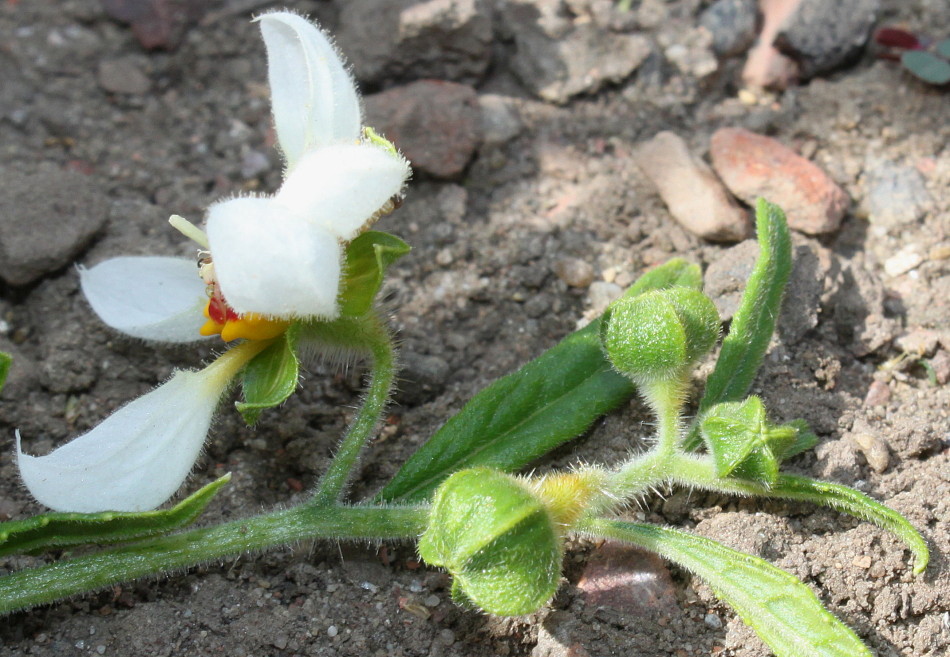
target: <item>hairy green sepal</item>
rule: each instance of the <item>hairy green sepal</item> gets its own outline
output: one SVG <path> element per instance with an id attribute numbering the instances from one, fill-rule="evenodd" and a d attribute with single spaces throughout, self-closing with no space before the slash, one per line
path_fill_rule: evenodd
<path id="1" fill-rule="evenodd" d="M 82 545 L 126 542 L 166 533 L 190 524 L 199 516 L 221 487 L 230 481 L 231 475 L 226 474 L 183 500 L 170 509 L 135 513 L 126 512 L 76 513 L 49 513 L 25 519 L 0 523 L 0 556 Z"/>
<path id="2" fill-rule="evenodd" d="M 0 391 L 2 391 L 12 363 L 12 357 L 8 354 L 4 352 L 0 352 Z"/>
<path id="3" fill-rule="evenodd" d="M 411 248 L 407 243 L 395 236 L 384 232 L 374 231 L 366 231 L 358 236 L 347 246 L 345 260 L 345 278 L 342 286 L 341 315 L 347 317 L 359 317 L 368 312 L 383 282 L 387 268 L 397 260 L 410 252 Z"/>
<path id="4" fill-rule="evenodd" d="M 299 363 L 296 353 L 297 337 L 301 328 L 296 323 L 273 343 L 252 359 L 245 368 L 242 387 L 244 401 L 234 403 L 247 425 L 254 425 L 264 410 L 280 405 L 290 397 L 296 389 L 299 375 Z"/>
<path id="5" fill-rule="evenodd" d="M 711 540 L 675 530 L 646 524 L 603 520 L 589 521 L 585 529 L 593 534 L 627 542 L 657 553 L 693 573 L 708 583 L 718 597 L 734 608 L 737 613 L 779 657 L 873 657 L 871 653 L 853 631 L 828 612 L 810 589 L 798 579 L 757 557 L 738 552 Z"/>

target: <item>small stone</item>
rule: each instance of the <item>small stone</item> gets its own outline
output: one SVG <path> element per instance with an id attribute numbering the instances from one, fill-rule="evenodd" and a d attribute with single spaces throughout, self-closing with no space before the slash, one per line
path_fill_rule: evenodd
<path id="1" fill-rule="evenodd" d="M 936 331 L 930 329 L 916 328 L 901 336 L 895 340 L 896 346 L 906 353 L 919 357 L 930 356 L 936 352 L 941 335 Z"/>
<path id="2" fill-rule="evenodd" d="M 872 159 L 865 164 L 865 204 L 869 221 L 872 226 L 879 226 L 886 230 L 898 229 L 917 222 L 932 206 L 932 200 L 922 176 L 916 168 L 880 159 Z"/>
<path id="3" fill-rule="evenodd" d="M 589 607 L 607 607 L 624 616 L 635 618 L 658 619 L 663 617 L 674 618 L 681 614 L 671 576 L 667 567 L 660 558 L 653 554 L 624 545 L 608 541 L 594 550 L 577 584 L 579 594 Z"/>
<path id="4" fill-rule="evenodd" d="M 664 56 L 677 67 L 679 71 L 698 80 L 703 80 L 718 71 L 718 61 L 712 50 L 712 35 L 706 30 L 697 28 L 679 34 L 676 42 L 668 46 L 664 51 Z"/>
<path id="5" fill-rule="evenodd" d="M 441 602 L 439 596 L 433 594 L 428 596 L 423 600 L 423 604 L 427 607 L 432 608 L 437 607 Z"/>
<path id="6" fill-rule="evenodd" d="M 365 104 L 368 125 L 372 125 L 399 148 L 415 169 L 425 172 L 437 178 L 448 179 L 457 177 L 463 172 L 479 144 L 482 118 L 475 90 L 468 86 L 452 82 L 433 80 L 422 80 L 366 97 Z"/>
<path id="7" fill-rule="evenodd" d="M 929 362 L 933 370 L 936 381 L 938 385 L 943 385 L 950 381 L 950 352 L 940 349 Z"/>
<path id="8" fill-rule="evenodd" d="M 781 29 L 774 42 L 775 47 L 798 63 L 802 77 L 808 79 L 820 74 L 829 72 L 849 63 L 860 57 L 880 9 L 880 0 L 838 0 L 832 3 L 825 0 L 803 0 L 790 17 L 783 22 Z"/>
<path id="9" fill-rule="evenodd" d="M 871 567 L 872 563 L 871 557 L 866 555 L 860 555 L 855 557 L 852 561 L 852 565 L 858 568 L 867 570 Z"/>
<path id="10" fill-rule="evenodd" d="M 908 244 L 899 251 L 884 262 L 884 270 L 889 276 L 896 277 L 911 271 L 917 267 L 923 262 L 923 258 L 919 252 L 916 244 Z"/>
<path id="11" fill-rule="evenodd" d="M 793 248 L 793 267 L 786 288 L 778 330 L 783 342 L 787 346 L 797 344 L 810 331 L 818 325 L 821 301 L 826 278 L 832 266 L 832 253 L 811 239 Z"/>
<path id="12" fill-rule="evenodd" d="M 699 25 L 709 31 L 712 36 L 712 49 L 719 57 L 725 57 L 737 55 L 748 49 L 754 41 L 756 36 L 757 9 L 755 0 L 717 0 L 701 13 Z"/>
<path id="13" fill-rule="evenodd" d="M 149 91 L 151 84 L 150 80 L 142 71 L 133 57 L 122 57 L 115 59 L 100 60 L 98 67 L 97 79 L 100 86 L 107 92 L 134 95 L 140 95 Z"/>
<path id="14" fill-rule="evenodd" d="M 882 381 L 874 380 L 870 385 L 863 404 L 867 407 L 882 406 L 887 404 L 891 397 L 891 391 L 888 385 Z"/>
<path id="15" fill-rule="evenodd" d="M 576 24 L 563 20 L 556 11 L 539 11 L 535 2 L 527 0 L 513 0 L 504 4 L 502 20 L 515 41 L 516 51 L 511 61 L 511 68 L 525 86 L 542 99 L 560 104 L 579 94 L 597 92 L 604 84 L 622 81 L 633 73 L 652 51 L 648 38 L 638 34 L 621 34 L 606 32 L 590 22 Z"/>
<path id="16" fill-rule="evenodd" d="M 707 268 L 704 277 L 704 291 L 713 301 L 723 322 L 731 321 L 735 313 L 759 252 L 758 243 L 754 240 L 748 240 L 721 252 Z"/>
<path id="17" fill-rule="evenodd" d="M 553 269 L 556 275 L 570 287 L 586 288 L 592 284 L 594 277 L 594 270 L 592 266 L 585 261 L 575 258 L 565 258 L 555 262 Z"/>
<path id="18" fill-rule="evenodd" d="M 523 129 L 522 123 L 518 107 L 518 99 L 495 94 L 482 94 L 477 98 L 481 112 L 481 127 L 483 143 L 490 145 L 500 145 L 506 143 L 519 135 Z"/>
<path id="19" fill-rule="evenodd" d="M 272 168 L 270 161 L 266 154 L 260 151 L 251 149 L 247 151 L 242 157 L 241 170 L 242 177 L 246 179 L 252 179 L 266 172 Z"/>
<path id="20" fill-rule="evenodd" d="M 446 628 L 439 631 L 437 637 L 439 641 L 442 645 L 449 646 L 453 645 L 456 640 L 455 633 L 450 629 Z"/>
<path id="21" fill-rule="evenodd" d="M 870 467 L 877 473 L 883 473 L 888 467 L 890 463 L 890 453 L 886 442 L 878 436 L 866 433 L 857 433 L 852 436 L 852 439 L 858 448 L 865 457 Z"/>
<path id="22" fill-rule="evenodd" d="M 673 217 L 690 232 L 706 239 L 720 241 L 738 241 L 750 236 L 752 232 L 752 225 L 748 213 L 736 204 L 713 171 L 702 161 L 691 154 L 685 142 L 673 132 L 665 131 L 659 133 L 649 141 L 642 144 L 634 151 L 634 160 L 654 185 Z"/>
<path id="23" fill-rule="evenodd" d="M 750 205 L 759 197 L 765 198 L 783 208 L 791 228 L 812 235 L 829 233 L 837 230 L 849 205 L 849 197 L 833 180 L 817 166 L 774 139 L 737 128 L 723 128 L 716 131 L 711 140 L 711 152 L 713 167 L 731 191 Z"/>
<path id="24" fill-rule="evenodd" d="M 284 650 L 287 646 L 289 642 L 289 637 L 285 634 L 279 634 L 273 638 L 272 645 L 280 650 Z"/>
<path id="25" fill-rule="evenodd" d="M 44 168 L 37 172 L 31 173 L 10 169 L 0 171 L 4 184 L 4 192 L 0 197 L 0 278 L 12 285 L 25 285 L 65 266 L 101 231 L 107 221 L 109 205 L 106 197 L 87 176 L 70 171 Z"/>
<path id="26" fill-rule="evenodd" d="M 334 625 L 332 625 L 327 628 L 327 636 L 331 638 L 333 638 L 337 636 L 339 632 L 338 628 Z"/>
<path id="27" fill-rule="evenodd" d="M 611 303 L 620 297 L 623 293 L 623 288 L 617 284 L 604 281 L 596 281 L 591 284 L 588 290 L 587 298 L 587 302 L 589 309 L 585 316 L 589 314 L 595 317 L 601 314 L 607 307 Z"/>
<path id="28" fill-rule="evenodd" d="M 713 613 L 709 613 L 704 616 L 704 623 L 709 627 L 713 629 L 721 629 L 723 625 L 721 618 L 717 614 Z"/>
<path id="29" fill-rule="evenodd" d="M 450 372 L 449 364 L 442 357 L 431 355 L 423 355 L 408 350 L 400 354 L 400 359 L 402 366 L 400 386 L 395 395 L 396 400 L 400 403 L 410 405 L 417 405 L 425 402 L 442 392 Z"/>

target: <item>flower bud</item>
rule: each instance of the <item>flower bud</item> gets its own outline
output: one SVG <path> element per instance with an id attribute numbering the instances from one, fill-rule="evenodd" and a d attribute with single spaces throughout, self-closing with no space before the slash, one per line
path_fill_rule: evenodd
<path id="1" fill-rule="evenodd" d="M 549 511 L 538 495 L 526 483 L 514 476 L 486 468 L 476 468 L 458 472 L 446 480 L 436 492 L 427 529 L 419 543 L 420 556 L 429 564 L 445 567 L 453 576 L 453 597 L 467 599 L 489 613 L 506 616 L 523 615 L 537 610 L 554 595 L 559 583 L 563 548 L 563 539 Z"/>
<path id="2" fill-rule="evenodd" d="M 717 310 L 711 301 L 700 291 L 685 287 L 672 287 L 618 300 L 608 310 L 602 334 L 602 340 L 608 356 L 615 368 L 636 382 L 641 384 L 665 380 L 676 377 L 713 347 L 719 335 L 720 322 Z"/>

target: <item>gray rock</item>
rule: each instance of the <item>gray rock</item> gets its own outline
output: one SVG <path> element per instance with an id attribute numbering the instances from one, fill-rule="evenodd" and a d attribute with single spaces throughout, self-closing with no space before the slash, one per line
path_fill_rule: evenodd
<path id="1" fill-rule="evenodd" d="M 490 65 L 492 36 L 492 5 L 486 0 L 361 0 L 343 3 L 337 37 L 341 48 L 352 61 L 356 77 L 363 82 L 375 84 L 388 80 L 430 77 L 472 83 L 480 79 Z"/>
<path id="2" fill-rule="evenodd" d="M 712 34 L 712 49 L 720 57 L 736 56 L 748 49 L 753 43 L 756 37 L 757 19 L 757 4 L 755 0 L 717 0 L 700 15 L 699 24 Z"/>
<path id="3" fill-rule="evenodd" d="M 520 134 L 523 129 L 523 125 L 519 111 L 517 99 L 495 94 L 483 94 L 478 96 L 478 101 L 481 112 L 481 126 L 483 143 L 487 145 L 500 145 L 506 143 Z"/>
<path id="4" fill-rule="evenodd" d="M 922 175 L 915 168 L 880 159 L 869 159 L 865 166 L 865 203 L 869 222 L 873 225 L 882 227 L 887 230 L 896 229 L 918 221 L 932 206 L 932 199 L 927 189 Z"/>
<path id="5" fill-rule="evenodd" d="M 527 88 L 544 100 L 563 104 L 575 95 L 597 92 L 604 84 L 619 82 L 631 75 L 651 52 L 650 42 L 644 36 L 604 32 L 592 23 L 572 24 L 549 12 L 540 11 L 536 6 L 522 1 L 507 4 L 503 18 L 515 41 L 516 52 L 511 61 L 512 70 Z"/>
<path id="6" fill-rule="evenodd" d="M 720 241 L 737 241 L 749 237 L 752 232 L 752 226 L 748 213 L 737 204 L 709 166 L 691 154 L 685 142 L 673 132 L 664 131 L 638 147 L 634 153 L 635 162 L 653 183 L 673 217 L 690 232 L 706 239 Z"/>
<path id="7" fill-rule="evenodd" d="M 107 220 L 109 208 L 108 200 L 86 176 L 74 172 L 47 168 L 31 174 L 16 170 L 7 169 L 1 172 L 5 187 L 4 194 L 0 195 L 0 277 L 12 285 L 25 285 L 65 266 L 83 249 L 104 226 Z"/>
<path id="8" fill-rule="evenodd" d="M 783 342 L 787 345 L 795 345 L 811 330 L 817 326 L 821 303 L 821 298 L 825 288 L 825 281 L 833 266 L 832 253 L 816 242 L 809 240 L 795 246 L 793 253 L 793 268 L 786 288 L 778 330 Z"/>
<path id="9" fill-rule="evenodd" d="M 704 275 L 704 291 L 713 301 L 723 322 L 731 321 L 738 307 L 742 293 L 751 274 L 759 249 L 756 240 L 747 240 L 721 252 L 717 258 L 709 265 Z"/>
<path id="10" fill-rule="evenodd" d="M 576 258 L 565 258 L 557 260 L 554 264 L 553 269 L 556 275 L 564 282 L 571 287 L 586 288 L 593 282 L 594 274 L 593 267 L 586 261 Z"/>
<path id="11" fill-rule="evenodd" d="M 482 115 L 475 90 L 468 86 L 452 82 L 423 80 L 365 97 L 367 124 L 377 129 L 396 145 L 409 160 L 414 169 L 426 172 L 435 177 L 445 179 L 455 178 L 461 174 L 480 144 Z"/>
<path id="12" fill-rule="evenodd" d="M 400 363 L 402 367 L 400 374 L 400 379 L 395 397 L 397 402 L 408 405 L 417 405 L 425 402 L 439 394 L 444 389 L 446 381 L 450 373 L 450 366 L 443 358 L 432 355 L 424 355 L 409 351 L 400 354 Z"/>
<path id="13" fill-rule="evenodd" d="M 859 57 L 867 41 L 880 9 L 880 0 L 839 0 L 833 3 L 826 0 L 803 0 L 798 8 L 783 24 L 774 42 L 775 47 L 798 63 L 801 76 L 806 79 L 828 72 L 852 62 Z"/>
<path id="14" fill-rule="evenodd" d="M 98 83 L 106 92 L 134 95 L 140 95 L 145 93 L 152 87 L 149 79 L 141 69 L 135 59 L 130 57 L 122 57 L 120 58 L 103 60 L 99 62 L 97 74 Z"/>

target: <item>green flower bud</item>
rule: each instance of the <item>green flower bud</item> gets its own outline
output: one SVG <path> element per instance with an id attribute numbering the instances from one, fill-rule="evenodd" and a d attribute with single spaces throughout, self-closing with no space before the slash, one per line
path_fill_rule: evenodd
<path id="1" fill-rule="evenodd" d="M 446 568 L 454 576 L 453 597 L 467 599 L 478 607 L 492 614 L 510 616 L 527 614 L 537 610 L 553 596 L 559 584 L 564 541 L 549 511 L 537 493 L 525 482 L 513 476 L 486 468 L 475 468 L 455 473 L 438 488 L 434 499 L 428 527 L 419 542 L 419 554 L 429 564 Z"/>
<path id="2" fill-rule="evenodd" d="M 719 336 L 720 320 L 715 306 L 703 293 L 688 287 L 672 287 L 618 300 L 608 309 L 601 338 L 609 358 L 616 369 L 640 384 L 668 380 L 680 375 L 714 346 Z"/>

